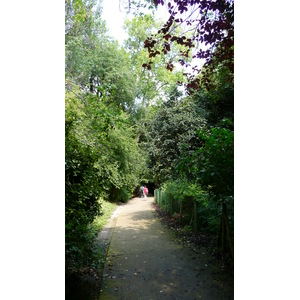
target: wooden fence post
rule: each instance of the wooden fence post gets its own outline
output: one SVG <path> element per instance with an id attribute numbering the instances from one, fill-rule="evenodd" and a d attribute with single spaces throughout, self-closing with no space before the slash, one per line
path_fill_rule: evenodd
<path id="1" fill-rule="evenodd" d="M 166 192 L 164 192 L 165 204 L 165 212 L 167 209 L 167 204 L 166 206 L 167 202 L 167 198 L 166 195 L 167 197 Z"/>
<path id="2" fill-rule="evenodd" d="M 179 223 L 183 222 L 182 221 L 182 217 L 183 207 L 183 199 L 180 204 L 180 210 Z"/>
<path id="3" fill-rule="evenodd" d="M 234 259 L 234 250 L 233 243 L 231 237 L 231 233 L 230 229 L 229 224 L 227 213 L 227 210 L 226 203 L 222 203 L 222 208 L 224 215 L 224 224 L 226 229 L 228 242 L 231 254 Z"/>
<path id="4" fill-rule="evenodd" d="M 161 199 L 162 195 L 161 194 L 161 190 L 159 190 L 159 196 L 160 194 L 159 199 L 159 207 L 161 207 Z"/>
<path id="5" fill-rule="evenodd" d="M 217 242 L 217 246 L 220 247 L 221 245 L 222 228 L 223 224 L 223 212 L 221 216 L 221 220 L 220 224 L 218 237 Z"/>
<path id="6" fill-rule="evenodd" d="M 230 251 L 233 259 L 234 257 L 234 252 L 233 241 L 232 241 L 230 228 L 227 214 L 227 210 L 226 203 L 222 203 L 222 212 L 221 221 L 218 239 L 217 243 L 219 247 L 221 244 L 221 248 L 224 253 L 226 249 L 226 240 L 225 235 L 227 235 L 227 238 Z"/>
<path id="7" fill-rule="evenodd" d="M 194 230 L 196 234 L 198 232 L 197 223 L 197 203 L 195 199 L 194 202 Z"/>
<path id="8" fill-rule="evenodd" d="M 222 221 L 221 219 L 222 225 L 221 224 L 222 232 L 221 240 L 222 244 L 222 250 L 224 253 L 226 248 L 225 239 L 225 230 L 224 219 L 224 215 L 222 211 Z"/>

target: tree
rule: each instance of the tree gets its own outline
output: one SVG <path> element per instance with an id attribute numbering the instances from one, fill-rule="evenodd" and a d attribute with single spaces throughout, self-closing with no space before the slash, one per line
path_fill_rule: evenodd
<path id="1" fill-rule="evenodd" d="M 211 76 L 212 84 L 215 88 L 208 90 L 202 89 L 194 92 L 192 96 L 198 104 L 200 106 L 204 109 L 206 113 L 205 115 L 209 126 L 213 127 L 217 126 L 227 128 L 233 131 L 234 115 L 234 86 L 233 82 L 228 82 L 228 69 L 224 67 L 215 70 Z"/>
<path id="2" fill-rule="evenodd" d="M 208 130 L 203 130 L 201 129 L 197 130 L 198 146 L 194 147 L 194 151 L 187 153 L 181 156 L 178 166 L 178 171 L 182 174 L 189 178 L 194 178 L 194 181 L 199 184 L 208 191 L 210 191 L 214 197 L 218 200 L 228 197 L 233 197 L 234 183 L 233 174 L 234 176 L 234 150 L 233 146 L 234 142 L 234 136 L 232 131 L 228 129 L 219 127 L 214 127 Z"/>
<path id="3" fill-rule="evenodd" d="M 203 1 L 197 0 L 172 0 L 168 1 L 160 0 L 153 0 L 152 2 L 156 7 L 159 5 L 167 5 L 170 17 L 157 33 L 151 35 L 145 40 L 144 47 L 148 49 L 149 55 L 149 62 L 144 65 L 147 69 L 152 68 L 153 58 L 161 53 L 167 54 L 176 44 L 186 47 L 181 52 L 180 64 L 186 67 L 191 67 L 190 63 L 187 59 L 190 57 L 194 60 L 199 59 L 204 61 L 203 69 L 199 69 L 197 65 L 192 66 L 193 72 L 189 71 L 186 73 L 188 80 L 187 89 L 197 89 L 201 86 L 208 88 L 212 87 L 211 73 L 218 66 L 225 66 L 229 71 L 228 80 L 233 81 L 234 29 L 234 0 L 207 0 Z M 173 71 L 173 62 L 170 60 L 166 65 L 167 70 Z M 151 1 L 140 1 L 148 4 Z M 200 78 L 197 74 L 201 74 Z"/>
<path id="4" fill-rule="evenodd" d="M 125 28 L 128 33 L 128 38 L 125 42 L 125 46 L 130 55 L 132 62 L 132 72 L 134 72 L 136 77 L 136 108 L 143 106 L 148 106 L 161 98 L 165 98 L 172 86 L 178 81 L 183 79 L 182 70 L 175 71 L 172 73 L 168 71 L 164 68 L 164 64 L 168 61 L 173 53 L 166 55 L 161 54 L 156 57 L 150 70 L 142 68 L 142 66 L 148 55 L 147 51 L 144 47 L 144 41 L 148 35 L 157 30 L 161 26 L 162 22 L 149 14 L 138 16 L 125 21 Z"/>
<path id="5" fill-rule="evenodd" d="M 101 10 L 96 8 L 96 1 L 75 1 L 66 1 L 66 59 L 65 122 L 65 186 L 66 198 L 65 202 L 66 228 L 66 272 L 70 273 L 85 267 L 94 265 L 99 260 L 97 248 L 95 244 L 95 236 L 91 228 L 91 224 L 96 216 L 101 214 L 100 198 L 112 201 L 127 201 L 131 196 L 134 189 L 139 183 L 146 167 L 145 159 L 138 143 L 137 129 L 132 121 L 130 113 L 135 93 L 135 76 L 131 71 L 131 60 L 127 52 L 123 49 L 107 35 L 104 22 L 100 18 Z"/>
<path id="6" fill-rule="evenodd" d="M 151 120 L 149 120 L 148 128 L 149 148 L 149 153 L 152 165 L 153 176 L 157 185 L 159 185 L 169 179 L 173 179 L 177 176 L 176 172 L 176 168 L 183 151 L 190 148 L 189 146 L 195 137 L 196 130 L 200 128 L 205 128 L 206 124 L 205 119 L 201 115 L 201 109 L 189 98 L 178 99 L 179 93 L 174 89 L 168 101 L 162 104 L 156 116 Z"/>

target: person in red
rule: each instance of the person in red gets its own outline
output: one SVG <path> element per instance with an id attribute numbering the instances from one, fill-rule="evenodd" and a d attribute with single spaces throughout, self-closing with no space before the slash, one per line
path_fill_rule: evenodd
<path id="1" fill-rule="evenodd" d="M 147 198 L 148 193 L 148 189 L 145 185 L 144 190 L 144 197 Z"/>

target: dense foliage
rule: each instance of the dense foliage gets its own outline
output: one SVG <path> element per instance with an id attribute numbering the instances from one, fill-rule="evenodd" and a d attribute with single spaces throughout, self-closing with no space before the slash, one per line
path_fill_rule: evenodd
<path id="1" fill-rule="evenodd" d="M 133 120 L 132 110 L 135 97 L 135 87 L 136 81 L 135 74 L 131 72 L 131 60 L 125 49 L 120 49 L 117 43 L 107 36 L 104 22 L 100 19 L 101 7 L 96 7 L 96 1 L 81 1 L 66 1 L 66 95 L 65 118 L 65 157 L 66 199 L 65 203 L 66 217 L 66 263 L 67 271 L 75 271 L 99 261 L 95 245 L 95 235 L 91 227 L 93 220 L 101 214 L 101 199 L 106 199 L 112 201 L 128 201 L 146 169 L 146 160 L 143 153 L 138 144 L 138 135 L 137 126 Z"/>
<path id="2" fill-rule="evenodd" d="M 148 132 L 149 140 L 148 149 L 152 165 L 152 170 L 154 181 L 157 186 L 167 180 L 176 178 L 176 167 L 184 150 L 190 145 L 195 138 L 197 129 L 205 127 L 206 123 L 205 119 L 201 115 L 201 108 L 194 103 L 192 99 L 186 98 L 180 100 L 173 94 L 169 99 L 169 100 L 162 104 L 157 113 L 148 123 Z"/>
<path id="3" fill-rule="evenodd" d="M 105 22 L 101 18 L 101 2 L 94 0 L 66 0 L 65 55 L 66 76 L 65 99 L 65 182 L 66 198 L 65 202 L 66 224 L 66 272 L 75 272 L 89 266 L 95 266 L 99 260 L 99 253 L 95 241 L 96 234 L 92 224 L 103 212 L 101 205 L 103 199 L 113 202 L 127 201 L 141 182 L 153 182 L 156 188 L 163 188 L 172 199 L 192 209 L 195 200 L 198 204 L 201 226 L 212 231 L 216 229 L 221 211 L 221 202 L 228 202 L 228 213 L 233 221 L 233 147 L 234 139 L 232 62 L 233 40 L 231 34 L 233 1 L 220 1 L 225 8 L 213 7 L 213 1 L 206 1 L 210 8 L 202 21 L 195 18 L 199 30 L 216 26 L 216 35 L 209 38 L 215 41 L 215 46 L 207 52 L 207 63 L 196 79 L 206 84 L 201 89 L 195 84 L 187 95 L 179 84 L 185 80 L 180 65 L 193 62 L 194 56 L 184 53 L 194 46 L 185 44 L 190 39 L 195 42 L 202 37 L 187 32 L 182 34 L 179 24 L 184 21 L 174 19 L 175 7 L 169 6 L 171 18 L 167 26 L 150 14 L 137 15 L 124 23 L 129 36 L 122 47 L 107 34 Z M 152 32 L 158 32 L 162 38 L 164 50 L 154 49 Z M 173 1 L 179 5 L 176 9 L 181 13 L 180 4 L 187 8 L 192 1 Z M 228 23 L 227 33 L 217 33 L 223 21 Z M 208 38 L 204 34 L 204 41 L 213 42 Z M 217 12 L 213 18 L 209 12 Z M 220 54 L 219 49 L 223 49 L 225 54 Z M 184 64 L 180 62 L 183 53 Z M 203 7 L 205 1 L 199 1 Z"/>
<path id="4" fill-rule="evenodd" d="M 134 6 L 139 14 L 141 8 L 155 9 L 159 6 L 166 6 L 169 14 L 168 20 L 162 25 L 160 29 L 148 36 L 144 43 L 144 47 L 148 50 L 148 54 L 149 60 L 143 66 L 151 70 L 154 57 L 162 53 L 165 55 L 170 52 L 174 54 L 174 48 L 180 46 L 179 59 L 174 60 L 174 56 L 167 61 L 165 65 L 168 70 L 172 71 L 176 61 L 187 69 L 186 74 L 188 79 L 187 90 L 196 90 L 202 87 L 209 89 L 214 88 L 214 83 L 211 79 L 211 75 L 217 67 L 221 65 L 229 70 L 230 75 L 228 78 L 229 82 L 233 80 L 234 63 L 234 0 L 172 0 L 167 1 L 159 0 L 141 0 L 137 1 L 128 1 L 131 8 Z M 189 58 L 193 58 L 194 64 L 191 65 Z M 198 64 L 204 64 L 201 69 Z M 192 66 L 192 71 L 187 68 Z"/>
<path id="5" fill-rule="evenodd" d="M 225 106 L 221 105 L 226 101 L 233 103 L 232 86 L 224 87 L 228 83 L 220 82 L 220 92 L 213 90 L 206 92 L 199 92 L 193 96 L 173 98 L 171 94 L 169 100 L 160 106 L 156 114 L 148 123 L 149 136 L 148 147 L 151 163 L 153 178 L 156 185 L 166 192 L 166 196 L 176 200 L 173 205 L 177 204 L 177 208 L 173 212 L 179 213 L 179 205 L 183 204 L 187 219 L 185 220 L 188 225 L 193 215 L 194 201 L 198 202 L 198 224 L 204 230 L 217 233 L 222 211 L 222 203 L 227 203 L 228 213 L 231 226 L 233 226 L 234 164 L 234 156 L 233 147 L 234 143 L 233 122 L 231 118 L 233 109 L 231 105 Z M 221 93 L 226 89 L 228 93 Z"/>

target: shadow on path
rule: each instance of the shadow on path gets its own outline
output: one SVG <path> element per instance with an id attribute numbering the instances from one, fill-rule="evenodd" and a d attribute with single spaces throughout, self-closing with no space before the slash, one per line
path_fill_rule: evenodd
<path id="1" fill-rule="evenodd" d="M 160 223 L 155 216 L 152 204 L 154 198 L 149 198 L 145 201 L 139 198 L 134 198 L 122 208 L 118 216 L 109 247 L 106 265 L 103 272 L 102 284 L 100 296 L 100 300 L 119 299 L 154 299 L 233 299 L 233 284 L 223 283 L 214 278 L 215 271 L 204 249 L 200 251 L 194 251 L 179 244 L 174 239 L 173 234 Z"/>

